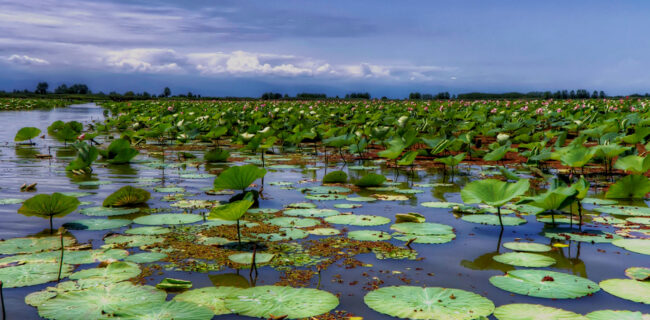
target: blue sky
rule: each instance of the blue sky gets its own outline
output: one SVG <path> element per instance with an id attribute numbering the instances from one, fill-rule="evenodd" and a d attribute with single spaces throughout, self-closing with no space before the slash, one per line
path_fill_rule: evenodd
<path id="1" fill-rule="evenodd" d="M 650 26 L 648 1 L 461 1 L 390 1 L 386 0 L 270 1 L 223 0 L 216 1 L 59 0 L 3 0 L 0 6 L 0 89 L 33 89 L 38 81 L 47 80 L 52 87 L 62 83 L 85 82 L 94 91 L 145 91 L 159 94 L 166 85 L 175 93 L 193 92 L 205 95 L 257 96 L 266 91 L 294 94 L 298 92 L 323 92 L 333 96 L 355 91 L 369 91 L 375 96 L 402 97 L 412 91 L 435 93 L 442 91 L 458 92 L 481 91 L 495 92 L 570 89 L 604 90 L 612 94 L 650 91 L 650 42 L 645 40 Z"/>

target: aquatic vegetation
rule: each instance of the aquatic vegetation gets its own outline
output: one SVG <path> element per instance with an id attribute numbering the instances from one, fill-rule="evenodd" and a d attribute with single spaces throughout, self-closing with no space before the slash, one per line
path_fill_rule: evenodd
<path id="1" fill-rule="evenodd" d="M 60 193 L 54 193 L 50 195 L 46 194 L 40 194 L 24 201 L 22 205 L 18 210 L 18 213 L 28 216 L 36 216 L 49 219 L 50 225 L 50 230 L 53 230 L 53 217 L 62 217 L 76 210 L 80 202 L 77 198 L 64 195 Z"/>
<path id="2" fill-rule="evenodd" d="M 599 286 L 605 291 L 620 298 L 646 304 L 650 304 L 650 282 L 627 279 L 610 279 L 599 282 Z"/>
<path id="3" fill-rule="evenodd" d="M 461 191 L 461 197 L 464 202 L 469 204 L 476 203 L 483 203 L 497 208 L 498 212 L 498 217 L 502 230 L 504 226 L 501 215 L 501 207 L 505 204 L 513 199 L 522 195 L 529 189 L 530 185 L 527 179 L 523 179 L 513 183 L 509 183 L 493 179 L 486 179 L 471 182 L 464 187 Z"/>
<path id="4" fill-rule="evenodd" d="M 344 183 L 347 181 L 348 177 L 347 173 L 343 171 L 333 171 L 326 174 L 323 178 L 323 183 Z"/>
<path id="5" fill-rule="evenodd" d="M 366 188 L 369 187 L 376 187 L 380 186 L 386 181 L 386 177 L 382 175 L 373 173 L 369 173 L 354 183 L 358 186 Z"/>
<path id="6" fill-rule="evenodd" d="M 125 139 L 114 139 L 106 149 L 100 149 L 99 153 L 108 163 L 115 164 L 123 164 L 128 163 L 134 158 L 138 155 L 138 151 L 132 147 L 129 141 Z"/>
<path id="7" fill-rule="evenodd" d="M 540 305 L 519 303 L 517 304 L 510 304 L 497 307 L 494 311 L 494 316 L 499 320 L 515 320 L 524 318 L 532 320 L 591 320 L 591 319 L 576 313 L 557 308 Z"/>
<path id="8" fill-rule="evenodd" d="M 13 141 L 20 142 L 29 140 L 29 144 L 32 144 L 32 139 L 37 137 L 41 132 L 41 130 L 35 127 L 22 127 L 16 134 Z"/>
<path id="9" fill-rule="evenodd" d="M 151 196 L 149 192 L 143 189 L 137 188 L 130 186 L 124 186 L 116 191 L 110 195 L 103 201 L 102 205 L 105 207 L 121 207 L 137 205 L 145 203 L 149 200 Z"/>
<path id="10" fill-rule="evenodd" d="M 600 290 L 599 285 L 590 280 L 569 274 L 545 270 L 536 270 L 516 270 L 510 271 L 502 276 L 494 276 L 489 279 L 490 283 L 503 290 L 519 294 L 542 298 L 557 299 L 572 299 L 582 297 L 596 292 Z"/>
<path id="11" fill-rule="evenodd" d="M 88 144 L 85 142 L 76 142 L 73 146 L 77 151 L 77 158 L 69 163 L 65 170 L 76 172 L 80 170 L 83 172 L 92 172 L 91 164 L 98 158 L 99 152 L 97 148 Z"/>
<path id="12" fill-rule="evenodd" d="M 257 166 L 250 164 L 248 165 L 231 167 L 225 170 L 214 179 L 214 189 L 217 190 L 229 189 L 236 190 L 240 190 L 243 192 L 256 180 L 264 177 L 266 173 L 266 169 L 257 167 Z"/>

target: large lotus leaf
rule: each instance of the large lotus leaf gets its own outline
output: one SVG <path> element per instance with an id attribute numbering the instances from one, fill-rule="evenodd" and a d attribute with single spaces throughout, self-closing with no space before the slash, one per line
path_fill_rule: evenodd
<path id="1" fill-rule="evenodd" d="M 20 129 L 19 130 L 15 136 L 14 141 L 18 142 L 23 141 L 30 140 L 38 136 L 41 132 L 41 130 L 35 127 L 24 127 Z"/>
<path id="2" fill-rule="evenodd" d="M 138 153 L 137 149 L 132 148 L 129 141 L 125 139 L 117 139 L 112 142 L 106 150 L 100 150 L 102 157 L 106 159 L 110 163 L 116 164 L 120 164 L 129 163 Z"/>
<path id="3" fill-rule="evenodd" d="M 266 241 L 272 241 L 270 242 L 279 241 L 292 240 L 301 239 L 305 238 L 309 236 L 308 232 L 300 229 L 294 228 L 282 228 L 276 233 L 263 233 L 255 234 L 255 236 Z"/>
<path id="4" fill-rule="evenodd" d="M 589 320 L 581 315 L 570 311 L 541 305 L 517 303 L 518 304 L 510 304 L 497 307 L 494 312 L 494 316 L 499 320 Z"/>
<path id="5" fill-rule="evenodd" d="M 498 262 L 515 266 L 526 267 L 547 267 L 552 265 L 556 263 L 555 259 L 540 254 L 519 252 L 510 252 L 494 256 L 493 259 Z"/>
<path id="6" fill-rule="evenodd" d="M 155 235 L 166 234 L 172 231 L 171 230 L 171 229 L 164 227 L 156 226 L 152 226 L 150 227 L 139 227 L 126 230 L 124 233 L 128 234 L 139 235 Z"/>
<path id="7" fill-rule="evenodd" d="M 620 298 L 646 304 L 650 304 L 650 282 L 627 279 L 610 279 L 599 282 L 599 286 L 605 291 Z"/>
<path id="8" fill-rule="evenodd" d="M 153 252 L 141 252 L 143 253 L 139 253 L 131 255 L 130 255 L 124 259 L 124 260 L 128 262 L 139 263 L 149 263 L 153 262 L 158 261 L 167 257 L 167 255 L 163 253 Z"/>
<path id="9" fill-rule="evenodd" d="M 41 284 L 57 280 L 59 272 L 60 263 L 53 263 L 29 263 L 22 265 L 0 268 L 0 280 L 5 288 L 9 288 L 29 286 Z M 74 268 L 72 265 L 66 264 L 62 264 L 61 278 L 67 277 Z"/>
<path id="10" fill-rule="evenodd" d="M 151 196 L 149 192 L 143 189 L 137 188 L 130 186 L 124 186 L 113 193 L 106 198 L 103 203 L 103 207 L 118 207 L 134 205 L 146 203 Z"/>
<path id="11" fill-rule="evenodd" d="M 649 170 L 650 170 L 650 157 L 646 156 L 647 157 L 642 157 L 635 155 L 631 155 L 621 158 L 619 158 L 614 165 L 614 168 L 633 173 L 634 174 L 643 174 Z"/>
<path id="12" fill-rule="evenodd" d="M 650 225 L 650 217 L 638 217 L 634 218 L 627 218 L 626 221 L 637 224 Z M 624 221 L 620 223 L 625 223 Z"/>
<path id="13" fill-rule="evenodd" d="M 503 244 L 504 247 L 515 251 L 539 252 L 546 252 L 551 251 L 551 247 L 547 245 L 537 243 L 519 242 L 508 242 Z"/>
<path id="14" fill-rule="evenodd" d="M 110 249 L 106 250 L 98 249 L 96 250 L 68 251 L 64 251 L 64 255 L 63 262 L 70 265 L 89 264 L 109 260 L 119 260 L 128 256 L 128 252 L 126 250 L 116 249 Z M 61 253 L 58 249 L 57 251 L 51 251 L 11 256 L 0 259 L 0 266 L 15 263 L 37 263 L 56 262 L 60 261 Z"/>
<path id="15" fill-rule="evenodd" d="M 394 224 L 389 228 L 394 231 L 411 235 L 446 235 L 453 234 L 453 229 L 451 226 L 442 224 L 434 223 L 418 223 L 408 222 L 406 223 L 402 223 Z"/>
<path id="16" fill-rule="evenodd" d="M 0 242 L 0 254 L 11 254 L 32 253 L 53 250 L 60 250 L 61 246 L 61 240 L 59 236 L 52 236 L 48 237 L 32 237 L 8 239 Z M 64 246 L 70 246 L 75 244 L 76 240 L 69 236 L 63 236 Z"/>
<path id="17" fill-rule="evenodd" d="M 650 268 L 640 267 L 632 267 L 625 270 L 625 274 L 632 279 L 640 281 L 644 281 L 650 279 Z"/>
<path id="18" fill-rule="evenodd" d="M 513 270 L 502 276 L 494 276 L 489 279 L 490 283 L 503 290 L 519 294 L 542 298 L 561 299 L 570 299 L 582 297 L 599 291 L 599 286 L 594 282 L 588 279 L 564 273 L 544 270 Z"/>
<path id="19" fill-rule="evenodd" d="M 650 208 L 646 207 L 630 206 L 617 205 L 615 206 L 606 206 L 598 207 L 594 208 L 594 211 L 605 213 L 613 215 L 636 216 L 650 216 Z"/>
<path id="20" fill-rule="evenodd" d="M 321 222 L 319 220 L 308 218 L 284 217 L 278 217 L 268 220 L 267 222 L 274 225 L 281 227 L 288 227 L 303 228 L 312 227 L 320 224 Z"/>
<path id="21" fill-rule="evenodd" d="M 341 233 L 341 231 L 337 229 L 333 228 L 313 228 L 315 229 L 308 230 L 308 233 L 313 235 L 324 236 L 337 235 Z"/>
<path id="22" fill-rule="evenodd" d="M 650 192 L 650 180 L 646 177 L 642 175 L 629 175 L 619 180 L 611 186 L 605 195 L 606 198 L 611 199 L 640 199 L 644 198 L 646 194 Z"/>
<path id="23" fill-rule="evenodd" d="M 326 222 L 334 224 L 339 224 L 359 226 L 376 226 L 386 224 L 391 222 L 389 218 L 373 215 L 358 215 L 350 214 L 348 215 L 339 215 L 326 217 L 325 220 Z"/>
<path id="24" fill-rule="evenodd" d="M 87 269 L 76 272 L 69 277 L 73 280 L 86 279 L 94 279 L 109 282 L 118 282 L 130 279 L 139 275 L 141 271 L 138 265 L 134 263 L 117 261 L 109 264 L 105 267 Z"/>
<path id="25" fill-rule="evenodd" d="M 225 299 L 226 307 L 234 313 L 252 317 L 269 318 L 271 315 L 276 316 L 287 316 L 288 319 L 308 318 L 326 313 L 338 306 L 339 301 L 336 296 L 328 292 L 320 290 L 308 288 L 295 288 L 283 286 L 259 286 L 257 287 L 243 289 L 236 294 L 230 296 Z"/>
<path id="26" fill-rule="evenodd" d="M 167 320 L 174 320 L 178 319 L 189 320 L 208 320 L 213 318 L 214 314 L 209 308 L 198 305 L 194 303 L 182 301 L 166 301 L 168 302 L 149 303 L 132 306 L 122 307 L 117 307 L 115 314 L 119 319 L 128 320 L 142 320 L 146 319 Z"/>
<path id="27" fill-rule="evenodd" d="M 72 291 L 60 294 L 55 297 L 44 302 L 38 306 L 39 315 L 44 318 L 58 320 L 77 320 L 100 319 L 111 318 L 113 313 L 119 308 L 128 308 L 139 305 L 146 304 L 155 304 L 162 303 L 165 299 L 167 294 L 163 291 L 150 286 L 138 286 L 128 282 L 120 282 L 103 286 L 96 286 L 81 290 Z"/>
<path id="28" fill-rule="evenodd" d="M 489 316 L 494 310 L 494 304 L 488 299 L 472 292 L 462 290 L 437 287 L 424 288 L 411 286 L 391 286 L 381 288 L 370 292 L 363 298 L 366 305 L 377 312 L 400 318 L 410 319 L 470 320 Z"/>
<path id="29" fill-rule="evenodd" d="M 369 173 L 356 182 L 355 181 L 355 185 L 363 188 L 370 187 L 376 187 L 381 185 L 386 181 L 386 177 L 382 175 L 374 173 Z"/>
<path id="30" fill-rule="evenodd" d="M 71 230 L 98 230 L 115 229 L 123 227 L 131 224 L 131 220 L 123 219 L 79 219 L 81 220 L 76 220 L 65 223 L 63 226 L 64 227 Z"/>
<path id="31" fill-rule="evenodd" d="M 471 215 L 464 215 L 461 219 L 465 221 L 474 223 L 490 225 L 496 225 L 496 226 L 500 225 L 499 216 L 490 214 L 473 214 Z M 522 218 L 516 217 L 502 216 L 501 220 L 504 226 L 511 226 L 520 225 L 526 223 L 526 220 Z"/>
<path id="32" fill-rule="evenodd" d="M 79 211 L 82 214 L 89 216 L 114 216 L 130 214 L 139 212 L 141 210 L 137 208 L 126 208 L 94 207 L 88 207 L 90 208 L 85 208 Z"/>
<path id="33" fill-rule="evenodd" d="M 393 235 L 394 239 L 407 242 L 412 241 L 413 243 L 428 244 L 441 244 L 449 242 L 455 239 L 456 235 L 452 233 L 452 234 L 427 235 L 404 234 L 397 233 Z"/>
<path id="34" fill-rule="evenodd" d="M 329 209 L 322 209 L 308 208 L 303 209 L 290 209 L 283 211 L 284 215 L 293 216 L 316 217 L 326 217 L 338 215 L 341 213 L 337 210 Z"/>
<path id="35" fill-rule="evenodd" d="M 372 230 L 357 230 L 348 232 L 348 238 L 361 241 L 386 241 L 391 239 L 391 235 L 387 233 L 382 231 Z"/>
<path id="36" fill-rule="evenodd" d="M 235 220 L 239 220 L 247 211 L 253 204 L 252 194 L 248 193 L 244 198 L 244 199 L 236 201 L 223 205 L 212 208 L 209 215 L 208 219 L 218 219 L 234 221 Z"/>
<path id="37" fill-rule="evenodd" d="M 559 210 L 571 204 L 579 193 L 577 189 L 572 187 L 558 187 L 560 188 L 551 189 L 543 193 L 533 197 L 529 197 L 522 200 L 521 203 L 528 204 L 546 210 Z"/>
<path id="38" fill-rule="evenodd" d="M 241 288 L 220 286 L 218 287 L 210 287 L 197 289 L 184 292 L 174 297 L 173 301 L 184 301 L 193 303 L 197 305 L 210 308 L 215 315 L 231 314 L 231 311 L 225 307 L 225 298 L 237 295 L 242 290 Z"/>
<path id="39" fill-rule="evenodd" d="M 565 165 L 571 167 L 582 167 L 589 162 L 594 155 L 596 150 L 591 148 L 587 148 L 582 146 L 578 147 L 574 147 L 560 155 L 560 161 Z"/>
<path id="40" fill-rule="evenodd" d="M 154 214 L 152 215 L 144 216 L 136 218 L 133 222 L 138 224 L 149 225 L 169 225 L 188 224 L 197 222 L 202 220 L 202 217 L 200 215 L 190 214 Z"/>
<path id="41" fill-rule="evenodd" d="M 524 194 L 529 189 L 530 185 L 527 179 L 520 180 L 514 183 L 510 183 L 494 179 L 486 179 L 471 182 L 464 187 L 461 191 L 461 197 L 464 202 L 469 204 L 476 203 L 484 203 L 492 206 L 499 207 L 513 199 Z"/>
<path id="42" fill-rule="evenodd" d="M 44 194 L 40 194 L 24 201 L 22 205 L 17 212 L 27 216 L 54 217 L 59 217 L 64 216 L 76 210 L 80 202 L 77 198 L 64 195 L 60 193 L 54 193 L 50 195 Z"/>
<path id="43" fill-rule="evenodd" d="M 252 264 L 253 258 L 253 253 L 249 252 L 241 253 L 229 255 L 228 258 L 230 261 L 241 264 Z M 275 255 L 269 253 L 255 252 L 255 263 L 258 264 L 268 263 L 273 259 Z"/>
<path id="44" fill-rule="evenodd" d="M 158 237 L 151 235 L 114 235 L 105 238 L 104 241 L 107 245 L 108 244 L 124 245 L 128 247 L 137 247 L 149 245 L 162 242 L 165 240 L 163 237 Z"/>
<path id="45" fill-rule="evenodd" d="M 544 233 L 544 236 L 552 239 L 563 240 L 567 240 L 583 242 L 604 243 L 608 243 L 621 238 L 621 236 L 614 234 L 598 231 L 591 230 L 587 231 L 587 230 L 581 232 L 570 229 L 554 229 Z"/>
<path id="46" fill-rule="evenodd" d="M 641 320 L 650 320 L 650 314 L 643 314 L 637 311 L 615 310 L 598 310 L 585 315 L 588 320 Z"/>
<path id="47" fill-rule="evenodd" d="M 228 158 L 229 158 L 230 154 L 227 150 L 223 149 L 216 149 L 208 151 L 204 155 L 204 161 L 209 162 L 227 162 Z"/>
<path id="48" fill-rule="evenodd" d="M 465 206 L 463 204 L 452 202 L 424 202 L 419 205 L 421 205 L 425 207 L 438 208 L 452 208 L 457 206 L 461 207 Z"/>
<path id="49" fill-rule="evenodd" d="M 244 190 L 250 186 L 254 181 L 265 176 L 266 172 L 265 168 L 259 168 L 252 164 L 247 165 L 231 167 L 225 170 L 214 179 L 214 189 L 217 190 L 229 189 L 236 190 Z"/>
<path id="50" fill-rule="evenodd" d="M 322 194 L 343 193 L 347 193 L 351 192 L 351 189 L 345 187 L 337 186 L 316 186 L 312 187 L 302 188 L 301 191 L 306 193 L 313 194 Z"/>
<path id="51" fill-rule="evenodd" d="M 627 250 L 641 254 L 650 255 L 650 239 L 618 239 L 611 242 L 616 246 L 621 247 Z"/>

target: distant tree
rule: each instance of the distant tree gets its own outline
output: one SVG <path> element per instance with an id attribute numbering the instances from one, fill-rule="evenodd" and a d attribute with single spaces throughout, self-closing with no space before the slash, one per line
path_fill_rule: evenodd
<path id="1" fill-rule="evenodd" d="M 607 97 L 607 96 L 604 91 L 601 90 L 599 93 L 599 98 L 603 99 Z"/>
<path id="2" fill-rule="evenodd" d="M 571 90 L 569 94 L 569 98 L 571 99 L 575 99 L 576 98 L 576 94 L 574 90 Z"/>
<path id="3" fill-rule="evenodd" d="M 187 97 L 189 98 L 193 98 L 193 95 L 191 91 L 187 93 Z"/>
<path id="4" fill-rule="evenodd" d="M 54 92 L 57 94 L 64 94 L 68 93 L 68 88 L 66 84 L 61 84 L 56 88 Z"/>
<path id="5" fill-rule="evenodd" d="M 135 95 L 136 94 L 132 91 L 128 91 L 124 93 L 124 97 L 133 98 Z"/>
<path id="6" fill-rule="evenodd" d="M 169 87 L 165 87 L 163 92 L 163 96 L 165 97 L 169 97 L 171 95 L 171 91 Z"/>
<path id="7" fill-rule="evenodd" d="M 389 99 L 385 96 L 383 96 L 382 95 L 381 100 L 386 101 L 384 100 L 388 100 Z M 337 97 L 338 99 L 338 96 Z"/>
<path id="8" fill-rule="evenodd" d="M 422 97 L 420 93 L 418 92 L 411 92 L 409 95 L 409 100 L 418 100 L 422 99 Z"/>
<path id="9" fill-rule="evenodd" d="M 422 97 L 423 100 L 430 100 L 434 99 L 434 96 L 431 94 L 423 94 Z"/>
<path id="10" fill-rule="evenodd" d="M 47 90 L 49 86 L 50 85 L 46 82 L 39 82 L 37 85 L 35 92 L 37 94 L 47 94 Z"/>

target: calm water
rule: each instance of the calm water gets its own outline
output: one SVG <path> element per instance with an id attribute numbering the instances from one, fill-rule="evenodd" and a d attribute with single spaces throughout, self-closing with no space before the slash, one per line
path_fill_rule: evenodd
<path id="1" fill-rule="evenodd" d="M 454 226 L 457 237 L 451 243 L 437 245 L 413 244 L 423 261 L 397 260 L 377 260 L 373 254 L 358 255 L 359 260 L 374 266 L 351 269 L 337 268 L 336 264 L 324 271 L 321 289 L 341 294 L 339 310 L 345 310 L 368 319 L 394 319 L 372 311 L 362 302 L 365 291 L 361 288 L 375 276 L 384 281 L 384 285 L 405 285 L 401 278 L 413 280 L 409 285 L 458 288 L 485 295 L 497 306 L 512 303 L 533 303 L 562 308 L 584 314 L 595 310 L 612 309 L 650 312 L 650 307 L 615 297 L 601 290 L 594 295 L 574 300 L 555 300 L 535 298 L 512 294 L 493 287 L 487 279 L 515 268 L 495 262 L 490 258 L 498 252 L 509 252 L 498 244 L 519 239 L 531 239 L 536 242 L 550 244 L 550 240 L 542 236 L 544 224 L 537 222 L 534 216 L 525 217 L 529 223 L 515 227 L 507 227 L 499 240 L 499 227 L 479 225 L 462 221 L 447 209 L 436 209 L 419 206 L 421 202 L 432 201 L 460 202 L 459 189 L 469 180 L 466 174 L 455 178 L 456 187 L 419 188 L 425 193 L 415 194 L 410 201 L 379 201 L 372 203 L 364 203 L 362 208 L 341 211 L 352 211 L 359 214 L 373 214 L 394 218 L 395 213 L 416 212 L 424 214 L 429 221 Z M 0 112 L 0 143 L 0 190 L 2 198 L 28 198 L 34 193 L 21 193 L 18 188 L 24 183 L 38 182 L 38 193 L 84 191 L 94 193 L 79 200 L 95 202 L 98 206 L 108 194 L 125 185 L 135 184 L 138 177 L 161 177 L 161 171 L 141 164 L 110 166 L 95 164 L 91 180 L 113 181 L 112 185 L 82 186 L 73 183 L 79 179 L 65 172 L 64 167 L 75 155 L 55 140 L 37 138 L 35 147 L 14 147 L 13 137 L 19 128 L 25 126 L 39 127 L 45 134 L 47 126 L 56 120 L 89 122 L 103 119 L 102 109 L 91 103 L 47 111 Z M 595 282 L 611 278 L 625 278 L 624 269 L 635 266 L 650 266 L 648 257 L 626 251 L 610 244 L 566 243 L 571 245 L 551 254 L 558 262 L 551 270 L 571 273 L 586 277 Z M 299 169 L 270 170 L 265 179 L 264 200 L 260 201 L 260 208 L 280 208 L 289 203 L 306 201 L 298 190 L 285 190 L 267 183 L 274 181 L 292 181 L 296 187 L 312 186 L 317 183 L 298 183 L 304 179 L 322 178 L 324 171 L 323 163 L 312 162 L 307 167 L 319 167 L 318 171 Z M 37 234 L 48 228 L 48 220 L 16 214 L 19 205 L 0 205 L 0 238 L 4 239 Z M 8 319 L 38 319 L 37 310 L 23 303 L 24 295 L 46 288 L 47 284 L 31 287 L 4 289 Z M 212 179 L 179 179 L 179 169 L 166 170 L 166 183 L 185 187 L 187 192 L 197 194 L 189 199 L 227 200 L 228 196 L 207 196 L 199 188 L 212 186 Z M 207 273 L 170 272 L 152 277 L 150 284 L 155 284 L 165 277 L 170 277 L 191 280 L 196 288 L 211 286 L 210 275 L 236 272 L 231 270 Z M 101 237 L 109 231 L 71 231 L 80 243 L 91 241 L 96 248 L 102 244 Z M 433 183 L 446 181 L 438 171 L 416 171 L 415 183 Z M 281 273 L 269 267 L 261 267 L 257 285 L 276 283 Z M 55 228 L 66 222 L 87 217 L 75 212 L 63 218 L 55 219 Z M 393 169 L 377 171 L 406 184 L 406 172 L 401 172 L 397 178 Z M 152 193 L 151 207 L 168 207 L 169 203 L 160 200 L 163 194 Z M 316 202 L 319 208 L 331 208 L 344 200 Z M 52 160 L 37 160 L 32 155 L 50 152 L 55 156 Z M 366 229 L 389 231 L 389 225 L 374 227 L 348 227 L 349 230 Z M 251 319 L 226 314 L 214 319 Z M 199 169 L 188 167 L 186 172 L 206 172 L 202 165 Z M 344 280 L 341 284 L 331 280 L 337 274 Z M 358 176 L 363 171 L 350 171 L 351 176 Z M 141 154 L 138 159 L 147 160 L 147 155 Z M 585 229 L 606 227 L 590 225 Z M 476 176 L 478 168 L 473 168 L 472 175 Z M 144 187 L 152 192 L 153 185 Z M 96 265 L 85 265 L 79 268 L 93 267 Z M 401 241 L 390 240 L 401 246 Z M 242 275 L 248 276 L 248 271 L 243 271 Z M 311 285 L 316 288 L 316 278 Z M 468 167 L 460 170 L 468 173 Z"/>

